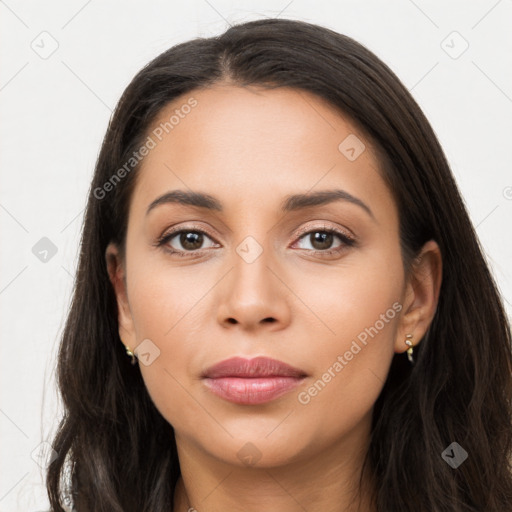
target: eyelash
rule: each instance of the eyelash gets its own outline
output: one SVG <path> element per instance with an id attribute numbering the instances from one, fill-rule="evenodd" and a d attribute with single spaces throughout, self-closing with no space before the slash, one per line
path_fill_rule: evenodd
<path id="1" fill-rule="evenodd" d="M 297 235 L 297 240 L 300 240 L 309 234 L 318 232 L 323 233 L 328 233 L 336 235 L 342 242 L 341 246 L 333 249 L 323 250 L 313 250 L 303 249 L 317 254 L 322 257 L 340 253 L 348 247 L 356 246 L 356 240 L 347 234 L 340 230 L 324 226 L 321 228 L 302 228 Z M 205 230 L 194 227 L 187 227 L 165 233 L 155 242 L 154 246 L 161 247 L 167 252 L 180 257 L 189 257 L 196 253 L 200 253 L 202 250 L 187 251 L 183 251 L 172 249 L 168 247 L 162 247 L 176 236 L 182 233 L 199 233 L 207 236 L 215 241 L 214 237 Z"/>

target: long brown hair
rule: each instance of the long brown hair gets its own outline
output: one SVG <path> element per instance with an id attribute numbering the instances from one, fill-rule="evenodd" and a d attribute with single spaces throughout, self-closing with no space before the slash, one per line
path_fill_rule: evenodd
<path id="1" fill-rule="evenodd" d="M 119 101 L 105 135 L 90 189 L 82 233 L 80 259 L 74 285 L 74 293 L 58 356 L 58 383 L 65 411 L 52 445 L 58 456 L 47 468 L 47 487 L 52 510 L 61 512 L 66 499 L 72 499 L 78 512 L 169 512 L 172 508 L 174 488 L 180 472 L 173 429 L 152 404 L 138 368 L 131 365 L 119 338 L 116 301 L 105 264 L 105 249 L 111 240 L 124 248 L 129 204 L 137 173 L 137 165 L 103 197 L 98 191 L 144 142 L 152 122 L 164 106 L 181 95 L 225 80 L 240 86 L 295 87 L 327 100 L 362 131 L 377 148 L 381 169 L 399 208 L 401 244 L 405 265 L 409 264 L 426 241 L 433 239 L 439 244 L 443 258 L 443 279 L 437 311 L 427 333 L 415 350 L 416 364 L 411 368 L 402 354 L 395 354 L 386 383 L 374 407 L 371 441 L 364 468 L 374 476 L 378 486 L 372 498 L 379 511 L 471 512 L 512 510 L 512 347 L 510 327 L 496 286 L 440 144 L 423 113 L 397 76 L 375 55 L 353 39 L 317 25 L 285 19 L 266 19 L 235 25 L 217 37 L 199 38 L 174 46 L 151 61 L 132 80 Z M 455 470 L 440 455 L 454 441 L 467 451 L 469 457 Z"/>

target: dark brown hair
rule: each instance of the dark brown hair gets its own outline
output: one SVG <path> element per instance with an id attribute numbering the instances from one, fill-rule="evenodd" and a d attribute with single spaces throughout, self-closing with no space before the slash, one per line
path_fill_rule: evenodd
<path id="1" fill-rule="evenodd" d="M 402 252 L 406 268 L 427 240 L 435 239 L 443 256 L 443 278 L 437 311 L 427 333 L 415 350 L 416 364 L 411 368 L 402 354 L 395 354 L 386 383 L 374 407 L 371 441 L 363 469 L 375 477 L 376 491 L 372 497 L 379 511 L 457 512 L 512 511 L 511 443 L 512 439 L 512 355 L 510 327 L 496 286 L 440 144 L 419 106 L 394 73 L 375 55 L 353 39 L 317 25 L 285 19 L 266 19 L 235 25 L 217 37 L 199 38 L 174 46 L 151 61 L 134 78 L 121 97 L 106 132 L 89 193 L 82 234 L 80 258 L 74 285 L 74 293 L 58 356 L 58 382 L 65 412 L 52 445 L 58 455 L 47 470 L 47 489 L 53 511 L 62 511 L 61 504 L 71 497 L 78 512 L 170 512 L 174 489 L 180 471 L 173 429 L 152 404 L 138 368 L 132 367 L 119 338 L 116 299 L 106 270 L 105 249 L 111 240 L 124 247 L 129 204 L 137 173 L 137 166 L 102 199 L 97 192 L 143 143 L 153 121 L 164 106 L 181 95 L 227 81 L 240 86 L 291 87 L 312 93 L 326 100 L 364 133 L 378 151 L 380 168 L 398 205 Z M 440 455 L 451 442 L 458 442 L 468 453 L 467 459 L 455 470 Z"/>

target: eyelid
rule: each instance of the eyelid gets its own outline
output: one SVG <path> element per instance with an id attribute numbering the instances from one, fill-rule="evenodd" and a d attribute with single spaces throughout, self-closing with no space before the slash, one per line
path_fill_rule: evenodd
<path id="1" fill-rule="evenodd" d="M 310 225 L 299 228 L 295 235 L 300 239 L 304 234 L 308 234 L 312 232 L 318 231 L 322 231 L 331 232 L 339 235 L 346 238 L 352 242 L 356 242 L 356 237 L 352 234 L 350 230 L 332 226 L 327 225 L 324 220 L 324 224 L 321 226 L 316 225 L 312 226 Z"/>
<path id="2" fill-rule="evenodd" d="M 171 228 L 171 230 L 166 232 L 163 236 L 167 236 L 172 234 L 179 233 L 183 231 L 196 231 L 201 232 L 206 234 L 211 238 L 215 240 L 215 236 L 211 233 L 209 229 L 199 225 L 195 225 L 191 224 L 193 225 L 187 225 L 183 227 L 179 226 L 176 228 Z"/>

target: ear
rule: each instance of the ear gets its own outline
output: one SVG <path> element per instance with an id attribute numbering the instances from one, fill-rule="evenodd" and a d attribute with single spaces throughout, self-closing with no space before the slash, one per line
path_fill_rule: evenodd
<path id="1" fill-rule="evenodd" d="M 404 292 L 402 299 L 403 311 L 395 343 L 395 353 L 406 352 L 408 347 L 405 343 L 406 335 L 411 333 L 413 346 L 418 344 L 427 331 L 434 317 L 437 307 L 442 279 L 442 257 L 438 244 L 433 240 L 429 240 L 422 248 L 419 254 L 414 260 L 410 271 L 407 277 Z"/>
<path id="2" fill-rule="evenodd" d="M 105 254 L 107 268 L 110 280 L 115 292 L 117 302 L 118 316 L 119 335 L 124 345 L 129 347 L 133 351 L 136 345 L 136 338 L 133 320 L 128 301 L 125 263 L 122 259 L 118 246 L 111 242 L 107 247 Z"/>

